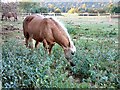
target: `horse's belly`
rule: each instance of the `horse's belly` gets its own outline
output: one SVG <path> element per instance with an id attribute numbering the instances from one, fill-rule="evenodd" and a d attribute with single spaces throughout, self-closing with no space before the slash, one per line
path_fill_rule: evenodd
<path id="1" fill-rule="evenodd" d="M 28 30 L 29 34 L 33 39 L 37 41 L 42 42 L 43 38 L 43 37 L 40 36 L 40 34 L 39 30 L 32 27 L 31 26 Z"/>
<path id="2" fill-rule="evenodd" d="M 42 42 L 43 40 L 43 38 L 38 35 L 33 35 L 33 39 L 37 41 Z"/>

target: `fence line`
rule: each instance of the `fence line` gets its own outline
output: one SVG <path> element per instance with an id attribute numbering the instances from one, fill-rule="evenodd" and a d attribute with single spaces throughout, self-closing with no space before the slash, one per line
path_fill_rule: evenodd
<path id="1" fill-rule="evenodd" d="M 119 12 L 118 14 L 114 13 L 113 14 L 107 13 L 74 13 L 77 14 L 79 16 L 108 16 L 113 17 L 111 16 L 116 16 L 120 17 L 120 16 Z M 68 15 L 66 16 L 73 15 L 75 14 L 66 13 L 37 13 L 35 14 L 39 14 L 47 16 L 63 16 Z M 28 15 L 32 15 L 32 13 L 20 13 L 18 14 L 24 16 Z"/>

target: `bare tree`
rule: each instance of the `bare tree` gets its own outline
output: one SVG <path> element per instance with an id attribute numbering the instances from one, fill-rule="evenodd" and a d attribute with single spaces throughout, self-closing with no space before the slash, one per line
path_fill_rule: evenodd
<path id="1" fill-rule="evenodd" d="M 14 12 L 17 13 L 17 9 L 18 3 L 10 2 L 12 3 L 1 3 L 1 9 L 2 13 Z"/>

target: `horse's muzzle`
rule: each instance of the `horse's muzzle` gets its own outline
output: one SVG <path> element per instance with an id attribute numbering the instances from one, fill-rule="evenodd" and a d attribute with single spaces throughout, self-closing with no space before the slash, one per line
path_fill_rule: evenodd
<path id="1" fill-rule="evenodd" d="M 76 54 L 74 53 L 76 52 L 71 52 L 72 55 Z"/>

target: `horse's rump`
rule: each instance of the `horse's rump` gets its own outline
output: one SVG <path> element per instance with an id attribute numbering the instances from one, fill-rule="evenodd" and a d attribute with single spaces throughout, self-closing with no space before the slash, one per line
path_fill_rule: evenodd
<path id="1" fill-rule="evenodd" d="M 27 35 L 29 35 L 27 31 L 28 29 L 28 25 L 35 16 L 31 16 L 33 15 L 29 16 L 28 16 L 24 19 L 23 24 L 23 29 L 24 35 L 27 39 L 29 36 Z"/>

